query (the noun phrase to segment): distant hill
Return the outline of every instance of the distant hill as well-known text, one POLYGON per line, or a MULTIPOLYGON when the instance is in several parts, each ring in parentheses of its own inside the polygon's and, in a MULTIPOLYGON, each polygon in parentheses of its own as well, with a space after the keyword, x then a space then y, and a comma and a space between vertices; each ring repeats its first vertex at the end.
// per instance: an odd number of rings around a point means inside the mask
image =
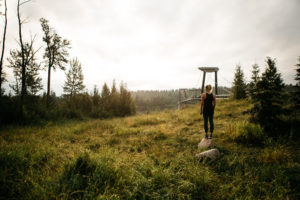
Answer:
MULTIPOLYGON (((137 111, 143 112, 157 110, 169 109, 173 109, 177 108, 179 90, 177 89, 175 90, 146 90, 132 91, 131 93, 134 100, 137 108, 137 111)), ((231 88, 220 86, 218 89, 219 94, 228 94, 231 89, 231 88)), ((196 95, 200 96, 201 94, 201 90, 200 88, 196 95)), ((195 87, 190 89, 195 90, 195 87)))

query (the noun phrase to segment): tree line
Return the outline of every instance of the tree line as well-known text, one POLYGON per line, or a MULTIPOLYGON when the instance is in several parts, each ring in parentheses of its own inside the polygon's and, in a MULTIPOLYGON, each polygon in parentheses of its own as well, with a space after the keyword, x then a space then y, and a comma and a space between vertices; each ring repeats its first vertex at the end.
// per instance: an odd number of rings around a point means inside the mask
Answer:
MULTIPOLYGON (((173 109, 177 109, 178 107, 179 95, 179 91, 178 89, 174 90, 170 89, 172 90, 140 90, 131 92, 136 104, 137 111, 146 112, 156 110, 173 109)), ((201 89, 197 88, 188 88, 186 92, 186 93, 181 94, 182 96, 181 95, 182 100, 186 99, 190 97, 200 97, 201 95, 201 89)), ((232 88, 221 86, 219 86, 218 89, 219 94, 228 94, 231 89, 232 88)))
POLYGON ((252 67, 251 83, 246 84, 243 72, 240 65, 236 66, 232 90, 232 97, 235 99, 243 99, 247 98, 252 102, 253 106, 249 111, 251 115, 251 121, 260 125, 268 135, 273 137, 286 136, 299 137, 300 111, 300 56, 298 59, 298 64, 296 64, 295 75, 296 85, 288 87, 284 83, 280 73, 278 71, 276 65, 276 59, 272 59, 271 57, 267 57, 265 70, 260 74, 260 68, 256 63, 252 67))
POLYGON ((0 14, 4 16, 4 28, 1 49, 0 72, 0 108, 1 112, 0 119, 0 124, 36 122, 35 121, 62 118, 71 118, 94 117, 101 118, 106 117, 130 115, 135 113, 135 105, 130 93, 127 88, 125 83, 122 82, 118 89, 114 80, 111 88, 105 83, 102 88, 102 92, 95 86, 94 91, 90 93, 84 90, 85 88, 83 81, 82 65, 78 58, 68 59, 69 53, 68 51, 71 47, 71 42, 61 37, 54 28, 49 25, 49 21, 44 18, 39 19, 43 33, 44 48, 35 49, 35 44, 36 36, 31 37, 30 41, 25 41, 22 30, 25 21, 21 17, 21 7, 25 4, 30 2, 30 0, 17 0, 17 6, 18 32, 18 48, 10 50, 7 59, 8 63, 7 67, 13 70, 14 81, 9 81, 9 86, 13 94, 5 95, 3 87, 3 82, 7 81, 3 69, 6 34, 8 24, 7 17, 7 7, 6 0, 2 0, 5 12, 0 14), (55 93, 51 91, 51 71, 58 69, 65 71, 68 66, 70 67, 66 73, 66 80, 63 87, 64 94, 60 97, 56 97, 55 93), (41 96, 37 95, 43 89, 42 80, 40 73, 41 70, 47 70, 47 91, 41 96), (37 53, 43 49, 43 60, 37 59, 37 53))

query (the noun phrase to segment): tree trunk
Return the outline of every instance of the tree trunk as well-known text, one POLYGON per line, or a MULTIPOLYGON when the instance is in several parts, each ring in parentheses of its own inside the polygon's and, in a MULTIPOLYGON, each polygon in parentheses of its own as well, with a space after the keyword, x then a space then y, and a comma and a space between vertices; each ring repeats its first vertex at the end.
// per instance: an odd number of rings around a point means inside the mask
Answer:
POLYGON ((22 61, 21 65, 22 69, 22 79, 21 98, 20 109, 21 119, 23 116, 23 110, 24 98, 26 94, 26 69, 25 62, 24 49, 22 37, 22 23, 20 17, 20 0, 18 0, 17 13, 18 20, 19 32, 19 37, 21 49, 21 53, 22 61))
POLYGON ((5 20, 4 29, 2 43, 2 49, 0 61, 0 98, 2 95, 2 77, 3 75, 2 70, 3 62, 5 47, 6 34, 7 26, 7 7, 6 0, 4 0, 5 8, 5 20))
POLYGON ((47 108, 49 108, 50 98, 50 85, 51 71, 51 67, 49 64, 48 71, 48 77, 47 92, 47 101, 46 99, 47 103, 46 101, 47 105, 47 108))

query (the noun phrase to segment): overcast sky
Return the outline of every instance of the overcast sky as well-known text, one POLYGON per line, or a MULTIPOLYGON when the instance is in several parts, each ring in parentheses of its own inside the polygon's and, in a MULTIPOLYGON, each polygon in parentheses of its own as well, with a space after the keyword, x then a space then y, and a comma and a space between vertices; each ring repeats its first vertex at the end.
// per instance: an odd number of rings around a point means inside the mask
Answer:
MULTIPOLYGON (((29 20, 23 27, 23 35, 27 40, 32 35, 37 35, 36 48, 42 46, 42 32, 39 21, 41 17, 48 19, 51 27, 55 29, 59 35, 71 41, 72 47, 69 58, 78 57, 82 64, 85 84, 90 91, 96 85, 101 88, 104 82, 112 83, 113 79, 126 82, 130 90, 169 89, 199 87, 201 84, 202 74, 197 68, 203 66, 216 66, 220 68, 219 74, 219 85, 231 86, 236 64, 240 64, 248 82, 251 74, 251 66, 256 62, 264 72, 266 56, 276 58, 278 69, 286 83, 294 83, 295 68, 300 54, 300 0, 87 0, 33 0, 21 7, 22 18, 29 20)), ((16 13, 16 0, 8 0, 8 17, 7 50, 5 56, 9 56, 9 50, 17 47, 17 38, 18 31, 16 13)), ((64 72, 57 70, 51 78, 52 90, 61 95, 65 77, 64 72)), ((8 81, 14 81, 10 70, 5 68, 8 81)), ((47 78, 45 70, 42 75, 45 91, 47 78)), ((213 77, 211 73, 207 78, 208 83, 213 83, 213 77)), ((43 48, 38 56, 42 59, 43 48)), ((0 29, 2 35, 3 27, 3 22, 0 29)), ((4 87, 8 88, 7 82, 4 87)))

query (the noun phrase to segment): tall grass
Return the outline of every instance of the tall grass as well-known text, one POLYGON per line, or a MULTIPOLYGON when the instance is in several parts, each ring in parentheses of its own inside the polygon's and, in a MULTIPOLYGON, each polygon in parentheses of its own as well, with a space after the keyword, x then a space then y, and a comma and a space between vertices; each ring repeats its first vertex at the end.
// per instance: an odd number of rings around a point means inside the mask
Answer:
POLYGON ((249 116, 245 111, 251 106, 247 101, 226 101, 218 102, 215 115, 215 144, 221 153, 220 157, 214 161, 208 160, 201 161, 194 157, 199 152, 197 145, 204 135, 202 118, 199 113, 199 105, 188 106, 180 110, 175 110, 160 112, 155 112, 143 115, 103 120, 93 120, 54 122, 48 123, 43 126, 11 127, 1 130, 0 135, 0 199, 297 199, 299 195, 299 158, 295 143, 282 143, 265 138, 260 127, 246 122, 249 116))

